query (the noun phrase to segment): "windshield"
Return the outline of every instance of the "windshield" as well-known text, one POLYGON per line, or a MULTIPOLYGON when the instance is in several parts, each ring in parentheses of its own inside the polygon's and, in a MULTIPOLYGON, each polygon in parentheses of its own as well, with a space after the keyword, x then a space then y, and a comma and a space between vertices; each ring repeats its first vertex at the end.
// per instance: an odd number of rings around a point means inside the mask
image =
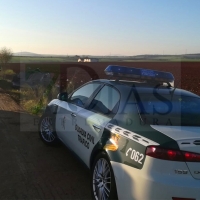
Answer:
POLYGON ((175 125, 190 126, 200 126, 200 98, 192 97, 188 96, 176 95, 171 96, 171 95, 160 95, 143 94, 139 94, 138 98, 135 99, 137 99, 137 103, 142 119, 145 123, 148 123, 156 125, 172 125, 177 126, 175 125))

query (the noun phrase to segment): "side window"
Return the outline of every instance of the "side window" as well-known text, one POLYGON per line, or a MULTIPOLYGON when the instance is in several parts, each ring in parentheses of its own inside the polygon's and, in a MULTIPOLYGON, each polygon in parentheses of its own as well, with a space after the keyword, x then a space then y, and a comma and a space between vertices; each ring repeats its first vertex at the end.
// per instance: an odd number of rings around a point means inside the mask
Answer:
POLYGON ((116 113, 118 109, 120 97, 119 92, 115 89, 111 87, 107 86, 104 86, 90 104, 89 109, 95 112, 101 113, 105 115, 111 115, 116 114, 116 113))
POLYGON ((88 84, 82 87, 73 93, 73 94, 70 99, 70 102, 76 104, 78 106, 79 106, 83 107, 88 99, 92 94, 98 87, 101 84, 97 83, 92 83, 88 84))

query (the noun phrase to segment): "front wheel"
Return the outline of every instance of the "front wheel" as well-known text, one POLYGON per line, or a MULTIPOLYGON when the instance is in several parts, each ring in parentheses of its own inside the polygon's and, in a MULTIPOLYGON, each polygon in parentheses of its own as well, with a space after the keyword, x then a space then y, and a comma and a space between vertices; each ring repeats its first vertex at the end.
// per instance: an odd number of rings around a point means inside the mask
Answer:
POLYGON ((55 131, 53 118, 49 115, 45 114, 46 115, 43 115, 40 121, 39 126, 39 135, 43 142, 48 145, 54 145, 58 143, 58 140, 56 136, 56 132, 55 131))
POLYGON ((101 153, 97 155, 93 164, 92 169, 91 179, 92 195, 93 199, 98 200, 104 200, 117 199, 117 194, 116 189, 115 180, 112 168, 109 160, 108 157, 105 152, 101 152, 101 153))

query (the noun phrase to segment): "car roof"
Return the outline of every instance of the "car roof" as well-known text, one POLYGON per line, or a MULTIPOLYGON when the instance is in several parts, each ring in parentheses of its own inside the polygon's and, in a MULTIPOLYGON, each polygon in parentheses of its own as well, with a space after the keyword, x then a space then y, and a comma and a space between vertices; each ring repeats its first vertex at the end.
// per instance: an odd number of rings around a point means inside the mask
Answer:
POLYGON ((143 94, 152 94, 155 90, 156 89, 158 93, 163 94, 171 94, 175 95, 188 96, 193 97, 200 98, 200 96, 186 90, 172 87, 160 85, 160 87, 158 84, 145 82, 134 81, 122 80, 116 80, 102 79, 99 79, 91 81, 94 82, 99 82, 111 85, 118 89, 120 92, 124 93, 125 88, 129 88, 129 91, 131 87, 135 87, 136 88, 138 93, 143 94))

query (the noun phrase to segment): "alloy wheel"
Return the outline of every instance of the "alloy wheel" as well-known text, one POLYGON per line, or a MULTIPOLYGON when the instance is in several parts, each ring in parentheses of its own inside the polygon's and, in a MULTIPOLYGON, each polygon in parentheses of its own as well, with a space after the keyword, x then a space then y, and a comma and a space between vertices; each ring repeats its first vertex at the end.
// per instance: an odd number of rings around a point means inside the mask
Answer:
POLYGON ((43 119, 40 126, 40 132, 42 137, 46 142, 50 143, 54 141, 55 137, 53 133, 53 129, 52 118, 48 117, 47 117, 43 118, 43 119))
POLYGON ((111 170, 109 164, 106 159, 102 158, 100 158, 96 163, 94 168, 93 175, 93 193, 96 200, 104 200, 109 199, 111 188, 111 170))

